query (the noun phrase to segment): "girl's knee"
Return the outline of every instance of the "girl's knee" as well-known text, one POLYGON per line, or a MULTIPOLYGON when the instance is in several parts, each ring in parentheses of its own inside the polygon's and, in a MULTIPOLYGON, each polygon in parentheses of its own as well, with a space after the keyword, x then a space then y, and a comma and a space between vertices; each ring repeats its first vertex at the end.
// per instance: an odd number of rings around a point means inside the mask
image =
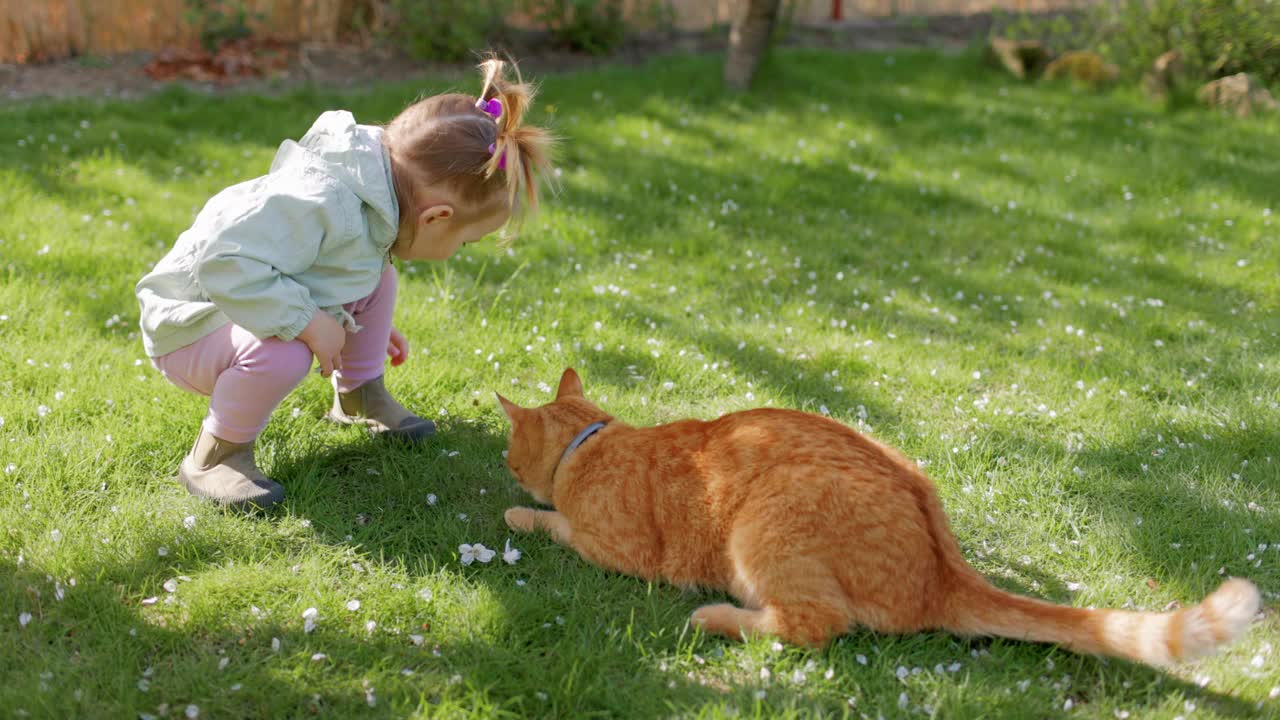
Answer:
POLYGON ((297 339, 287 342, 279 341, 288 348, 281 365, 285 366, 281 373, 287 372, 294 381, 295 385, 306 377, 312 366, 313 353, 305 343, 297 339))
POLYGON ((262 372, 275 376, 280 382, 294 386, 300 383, 307 375, 311 368, 313 355, 309 347, 300 340, 283 341, 274 337, 261 342, 260 346, 252 353, 251 364, 262 372))

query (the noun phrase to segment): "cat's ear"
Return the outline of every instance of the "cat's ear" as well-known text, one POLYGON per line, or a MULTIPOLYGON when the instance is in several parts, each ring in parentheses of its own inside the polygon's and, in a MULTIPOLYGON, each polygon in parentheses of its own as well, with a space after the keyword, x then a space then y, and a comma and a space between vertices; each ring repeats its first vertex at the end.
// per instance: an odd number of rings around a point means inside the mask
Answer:
POLYGON ((508 400, 500 394, 495 393, 499 405, 510 421, 514 424, 518 416, 524 409, 508 400))
POLYGON ((567 397, 583 397, 584 395, 581 381, 574 368, 567 368, 564 372, 560 381, 556 397, 557 400, 567 397))

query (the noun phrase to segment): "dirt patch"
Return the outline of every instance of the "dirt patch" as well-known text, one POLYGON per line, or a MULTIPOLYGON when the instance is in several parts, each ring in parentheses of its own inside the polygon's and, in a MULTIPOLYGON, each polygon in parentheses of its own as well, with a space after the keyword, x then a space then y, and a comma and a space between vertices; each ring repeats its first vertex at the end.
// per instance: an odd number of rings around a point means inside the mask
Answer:
MULTIPOLYGON (((153 78, 144 70, 165 57, 165 53, 140 52, 103 57, 84 57, 32 65, 0 65, 0 105, 26 102, 38 98, 58 99, 80 97, 112 99, 137 99, 175 83, 212 94, 239 92, 277 93, 309 85, 333 89, 349 89, 386 81, 406 81, 423 76, 470 72, 470 64, 424 63, 389 48, 303 44, 290 50, 287 63, 272 63, 264 74, 240 75, 224 78, 193 74, 196 80, 181 76, 162 80, 153 78)), ((904 48, 930 48, 956 52, 990 29, 990 15, 864 20, 792 29, 782 43, 788 46, 880 51, 904 48)), ((604 58, 548 49, 546 38, 530 35, 521 39, 508 50, 526 72, 534 75, 591 68, 604 62, 635 64, 666 53, 702 54, 723 52, 727 43, 727 32, 712 33, 669 33, 638 35, 629 39, 614 55, 604 58)))

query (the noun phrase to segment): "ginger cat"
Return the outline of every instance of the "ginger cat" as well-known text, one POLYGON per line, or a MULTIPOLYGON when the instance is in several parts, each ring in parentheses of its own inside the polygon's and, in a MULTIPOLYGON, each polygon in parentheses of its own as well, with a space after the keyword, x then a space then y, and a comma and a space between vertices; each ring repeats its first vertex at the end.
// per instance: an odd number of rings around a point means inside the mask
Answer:
POLYGON ((1253 583, 1231 578, 1199 605, 1163 614, 1060 606, 1006 592, 992 585, 964 560, 931 481, 901 454, 829 418, 783 409, 760 409, 729 414, 713 421, 687 420, 651 428, 635 428, 617 421, 587 400, 572 368, 563 373, 555 401, 538 408, 525 409, 497 396, 512 425, 507 464, 523 488, 553 511, 516 507, 506 510, 505 522, 515 531, 549 530, 553 538, 599 566, 648 579, 726 590, 743 605, 713 604, 696 609, 690 622, 707 631, 733 637, 762 632, 798 644, 821 645, 857 624, 888 634, 936 630, 1055 643, 1078 652, 1115 656, 1159 666, 1206 655, 1240 635, 1260 609, 1260 596, 1253 583))

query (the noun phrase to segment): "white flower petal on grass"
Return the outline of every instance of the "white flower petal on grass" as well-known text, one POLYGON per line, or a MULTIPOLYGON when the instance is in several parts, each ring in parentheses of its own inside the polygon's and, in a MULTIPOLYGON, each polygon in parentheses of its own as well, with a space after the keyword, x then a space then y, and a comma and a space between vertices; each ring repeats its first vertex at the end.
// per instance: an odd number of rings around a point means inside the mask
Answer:
POLYGON ((196 516, 188 516, 183 519, 183 524, 186 529, 192 529, 196 524, 196 516))
POLYGON ((167 547, 161 546, 157 548, 157 555, 160 557, 164 557, 168 555, 169 551, 167 547))
POLYGON ((417 596, 421 601, 427 602, 431 601, 433 597, 433 591, 429 588, 423 588, 418 591, 417 596))
POLYGON ((412 634, 409 636, 411 641, 415 646, 419 646, 423 645, 425 639, 423 635, 412 634))
POLYGON ((496 552, 487 548, 482 544, 477 543, 476 545, 463 544, 459 546, 460 560, 462 564, 468 566, 477 561, 484 563, 490 562, 496 554, 496 552))
POLYGON ((361 601, 354 599, 347 602, 345 606, 347 610, 353 612, 359 610, 361 606, 361 601))
POLYGON ((271 643, 272 652, 277 653, 281 650, 281 640, 277 637, 273 637, 271 643))
POLYGON ((49 532, 50 538, 55 542, 59 542, 62 538, 62 533, 59 529, 54 529, 49 532))
POLYGON ((185 707, 184 713, 185 717, 191 720, 199 717, 200 713, 199 707, 193 704, 190 704, 185 707))
POLYGON ((302 614, 304 621, 304 633, 310 633, 316 628, 316 619, 318 615, 316 608, 312 607, 305 610, 302 614))
POLYGON ((21 627, 25 628, 31 621, 33 616, 28 612, 24 612, 20 614, 18 620, 21 627))
POLYGON ((163 588, 166 592, 171 593, 175 593, 177 589, 177 584, 176 580, 170 579, 163 583, 163 588))
POLYGON ((154 596, 145 598, 141 601, 141 605, 146 606, 155 605, 158 601, 158 597, 154 596))
POLYGON ((314 662, 321 662, 327 659, 327 655, 323 653, 316 653, 312 655, 311 660, 314 662))
POLYGON ((427 503, 432 506, 436 505, 438 501, 438 497, 433 493, 429 493, 426 498, 427 503))
POLYGON ((511 547, 510 543, 510 539, 507 539, 504 547, 504 551, 502 557, 507 564, 513 565, 523 556, 520 550, 511 547))

